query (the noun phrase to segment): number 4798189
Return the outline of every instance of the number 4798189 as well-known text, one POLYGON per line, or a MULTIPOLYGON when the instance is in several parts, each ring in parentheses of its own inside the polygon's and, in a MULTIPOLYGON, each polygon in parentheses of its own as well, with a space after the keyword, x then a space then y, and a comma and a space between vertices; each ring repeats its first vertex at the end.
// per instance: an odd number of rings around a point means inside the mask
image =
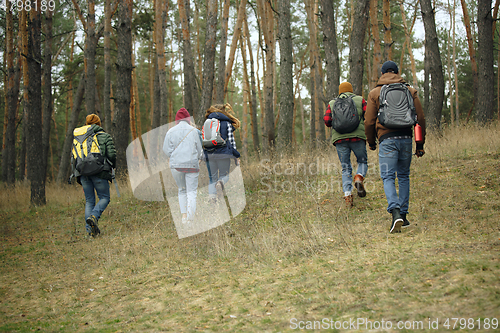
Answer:
POLYGON ((443 327, 447 329, 483 329, 487 330, 491 329, 496 330, 499 326, 499 322, 497 318, 480 318, 476 319, 472 318, 447 318, 443 324, 443 327))
POLYGON ((54 12, 56 5, 55 0, 15 0, 1 0, 0 8, 7 10, 7 2, 11 3, 10 4, 11 10, 14 10, 18 12, 25 10, 26 11, 30 11, 32 10, 44 12, 48 10, 54 12))

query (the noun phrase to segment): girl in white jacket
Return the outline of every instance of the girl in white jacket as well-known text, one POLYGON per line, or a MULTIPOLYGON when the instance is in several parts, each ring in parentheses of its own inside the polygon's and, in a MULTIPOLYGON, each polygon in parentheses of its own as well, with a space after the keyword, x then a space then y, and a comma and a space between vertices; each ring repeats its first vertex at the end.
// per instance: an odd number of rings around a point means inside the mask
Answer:
POLYGON ((189 112, 185 108, 181 108, 177 113, 175 119, 176 125, 170 129, 167 133, 164 141, 163 150, 170 160, 169 164, 174 178, 179 189, 178 194, 179 202, 183 223, 188 223, 193 220, 196 210, 196 201, 198 184, 199 168, 199 162, 203 155, 201 132, 196 128, 191 125, 189 112))

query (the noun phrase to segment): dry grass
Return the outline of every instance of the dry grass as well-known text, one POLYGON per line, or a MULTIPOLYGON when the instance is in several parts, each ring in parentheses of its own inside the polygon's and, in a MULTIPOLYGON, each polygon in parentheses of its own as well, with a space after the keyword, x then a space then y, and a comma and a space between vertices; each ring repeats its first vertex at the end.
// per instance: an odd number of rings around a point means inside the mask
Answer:
POLYGON ((467 128, 445 130, 442 137, 428 137, 425 156, 412 163, 411 227, 396 236, 388 233, 389 223, 382 183, 378 176, 376 152, 369 152, 370 171, 367 181, 369 193, 365 199, 355 199, 355 208, 349 211, 344 208, 334 169, 339 165, 333 148, 314 155, 306 152, 279 160, 280 165, 270 171, 278 162, 255 162, 243 164, 248 207, 236 218, 223 226, 200 235, 178 240, 166 203, 139 202, 123 187, 121 199, 114 196, 100 223, 102 236, 92 241, 84 239, 83 220, 84 199, 80 187, 47 185, 47 207, 29 208, 29 188, 20 184, 14 189, 2 188, 0 195, 0 277, 0 331, 13 332, 43 331, 84 332, 237 331, 291 331, 291 320, 343 320, 367 318, 373 321, 423 321, 428 328, 428 318, 500 318, 500 244, 499 127, 483 129, 467 128), (302 172, 302 164, 309 166, 319 158, 320 164, 332 167, 302 172), (289 191, 288 183, 298 187, 289 191))

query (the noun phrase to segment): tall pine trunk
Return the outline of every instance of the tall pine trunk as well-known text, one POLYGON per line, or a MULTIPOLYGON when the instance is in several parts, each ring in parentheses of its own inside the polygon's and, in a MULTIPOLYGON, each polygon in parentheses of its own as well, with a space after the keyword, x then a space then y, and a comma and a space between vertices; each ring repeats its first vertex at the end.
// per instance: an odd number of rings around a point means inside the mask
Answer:
POLYGON ((203 70, 203 85, 200 106, 194 116, 196 121, 197 125, 201 126, 203 123, 205 113, 212 103, 213 85, 215 74, 215 55, 216 43, 217 21, 217 0, 208 0, 207 7, 206 29, 204 53, 203 70))
POLYGON ((117 47, 118 45, 117 60, 116 99, 116 105, 115 115, 113 121, 113 132, 115 145, 117 153, 117 166, 123 173, 126 169, 126 149, 129 143, 130 131, 130 115, 129 110, 131 99, 131 80, 132 66, 131 62, 132 46, 132 18, 133 0, 122 0, 119 5, 119 11, 117 31, 117 47))
POLYGON ((47 174, 47 170, 49 153, 50 143, 50 133, 53 109, 52 90, 52 77, 51 73, 52 69, 52 29, 53 25, 52 18, 52 11, 48 10, 47 9, 45 17, 44 32, 45 36, 44 61, 43 76, 44 74, 44 88, 43 92, 44 96, 43 101, 43 123, 42 138, 43 156, 41 165, 45 178, 47 174))
POLYGON ((15 146, 16 118, 18 107, 18 102, 20 74, 19 62, 14 63, 15 58, 14 39, 14 33, 13 15, 10 2, 7 2, 7 11, 6 15, 7 23, 6 46, 7 62, 7 75, 8 79, 7 94, 7 114, 6 112, 7 120, 5 134, 5 148, 3 158, 3 172, 5 177, 4 181, 8 184, 13 185, 15 182, 16 153, 15 146))
POLYGON ((353 21, 357 23, 353 25, 353 29, 351 35, 351 39, 349 57, 351 84, 353 88, 353 92, 358 95, 362 95, 364 66, 364 48, 368 16, 369 0, 356 0, 355 4, 353 21))
POLYGON ((292 135, 293 131, 292 127, 293 121, 294 97, 293 90, 293 66, 292 41, 290 23, 290 0, 278 0, 278 7, 279 14, 278 19, 279 42, 280 50, 280 90, 281 94, 280 103, 280 116, 278 124, 278 128, 277 139, 280 150, 290 146, 292 142, 292 135))
POLYGON ((492 33, 493 19, 491 12, 492 0, 478 0, 478 17, 478 54, 478 94, 476 116, 476 120, 479 124, 484 125, 489 123, 493 120, 494 100, 494 77, 493 54, 493 37, 492 33))
MULTIPOLYGON (((43 168, 40 168, 40 163, 44 157, 40 144, 42 141, 42 132, 40 129, 42 122, 42 107, 41 84, 42 71, 41 70, 42 57, 41 52, 41 12, 36 10, 34 5, 30 13, 28 34, 28 52, 27 56, 29 73, 28 99, 29 97, 28 117, 27 121, 28 125, 27 149, 28 163, 28 178, 31 184, 31 205, 45 205, 46 201, 45 192, 45 176, 43 168)), ((41 8, 41 0, 37 0, 37 8, 41 8)))
POLYGON ((222 18, 221 22, 221 26, 220 49, 219 54, 218 75, 216 87, 216 98, 215 100, 217 104, 223 104, 224 102, 225 71, 226 69, 226 54, 227 40, 228 24, 230 4, 230 0, 224 0, 222 18))
POLYGON ((328 0, 321 0, 322 6, 321 19, 322 17, 323 39, 325 54, 327 78, 326 85, 326 98, 329 100, 333 99, 338 93, 340 75, 339 56, 337 44, 337 38, 334 7, 333 2, 328 0))
POLYGON ((95 65, 96 45, 95 41, 96 37, 95 30, 95 0, 88 0, 87 34, 86 39, 86 50, 85 54, 86 64, 86 83, 87 85, 85 94, 85 98, 87 114, 92 114, 96 113, 95 108, 95 103, 96 99, 95 92, 96 79, 95 72, 95 65))
POLYGON ((440 131, 440 126, 444 96, 444 88, 445 84, 437 34, 436 29, 434 13, 434 9, 432 7, 431 0, 422 0, 420 1, 425 32, 425 43, 429 68, 429 73, 431 81, 429 103, 426 116, 426 123, 429 129, 440 131))

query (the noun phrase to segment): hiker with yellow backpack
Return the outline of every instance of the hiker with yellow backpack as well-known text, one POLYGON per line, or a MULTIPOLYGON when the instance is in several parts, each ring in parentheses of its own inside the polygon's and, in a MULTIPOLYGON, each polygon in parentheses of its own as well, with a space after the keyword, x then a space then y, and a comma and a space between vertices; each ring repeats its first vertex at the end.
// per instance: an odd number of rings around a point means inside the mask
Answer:
POLYGON ((91 114, 86 117, 86 125, 75 129, 73 143, 71 163, 73 173, 72 177, 76 177, 77 182, 82 185, 86 201, 85 210, 86 230, 89 236, 95 237, 101 233, 98 227, 99 218, 110 202, 110 188, 109 183, 113 178, 116 161, 116 152, 114 143, 112 137, 102 129, 100 118, 95 114, 91 114), (96 193, 99 200, 96 204, 96 193))

